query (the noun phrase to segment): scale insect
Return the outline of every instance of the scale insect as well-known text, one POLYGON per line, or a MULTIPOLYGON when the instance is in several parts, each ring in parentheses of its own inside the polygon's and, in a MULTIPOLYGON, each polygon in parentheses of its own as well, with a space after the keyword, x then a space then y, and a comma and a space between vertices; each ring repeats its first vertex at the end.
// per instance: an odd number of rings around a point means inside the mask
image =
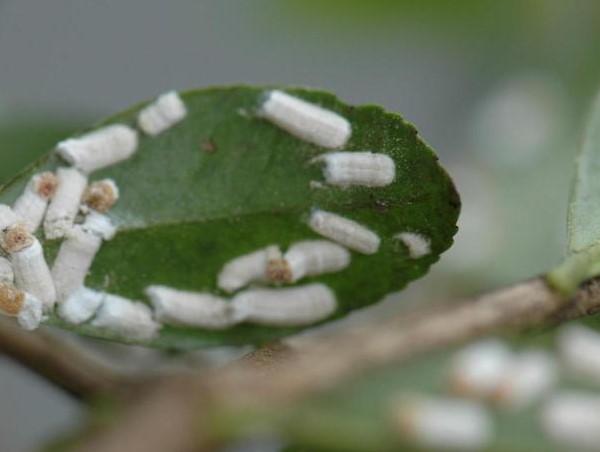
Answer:
POLYGON ((11 317, 16 317, 19 324, 22 328, 30 331, 37 329, 43 318, 43 305, 41 301, 29 294, 16 288, 11 282, 0 282, 0 312, 11 317))
POLYGON ((87 174, 115 164, 130 158, 135 152, 138 146, 138 136, 135 130, 123 124, 114 124, 102 128, 79 137, 65 140, 57 144, 56 151, 61 157, 75 167, 87 174))
POLYGON ((252 289, 241 292, 234 297, 231 303, 234 317, 237 322, 248 322, 263 325, 285 327, 309 325, 329 317, 336 309, 337 304, 335 295, 326 285, 317 283, 290 288, 276 289, 252 289))
POLYGON ((48 207, 44 224, 44 231, 47 239, 58 239, 63 237, 72 227, 79 209, 80 204, 83 193, 87 185, 87 177, 75 168, 59 168, 57 171, 58 187, 54 196, 48 207))
POLYGON ((579 450, 596 450, 600 441, 600 398, 596 393, 579 391, 566 391, 554 394, 542 409, 541 418, 541 426, 548 437, 561 444, 579 450))
POLYGON ((557 342, 559 356, 562 363, 569 372, 576 376, 586 378, 592 381, 596 381, 600 380, 600 334, 588 328, 581 326, 568 326, 562 328, 559 333, 557 342))
POLYGON ((406 247, 408 249, 409 255, 412 259, 418 259, 427 255, 431 254, 431 240, 427 237, 421 234, 413 232, 402 232, 394 235, 394 239, 400 240, 406 247))
POLYGON ((67 233, 66 238, 62 243, 52 269, 52 274, 56 289, 59 302, 63 302, 68 299, 71 294, 83 285, 88 272, 92 265, 95 257, 101 247, 103 241, 112 238, 114 230, 109 218, 104 215, 95 212, 87 217, 83 225, 76 225, 67 233))
POLYGON ((501 341, 494 339, 488 339, 467 346, 461 350, 453 357, 449 378, 451 391, 458 395, 485 398, 491 397, 503 380, 510 368, 513 356, 509 348, 501 341))
MULTIPOLYGON (((299 242, 292 244, 284 256, 282 266, 285 266, 286 270, 278 274, 283 277, 281 282, 293 283, 305 277, 316 276, 327 273, 338 272, 348 267, 351 261, 351 256, 349 251, 343 247, 334 243, 323 240, 310 240, 299 242)), ((277 281, 276 276, 270 279, 277 281)))
POLYGON ((26 292, 41 301, 44 305, 45 310, 50 311, 56 301, 56 291, 52 277, 44 256, 42 247, 40 243, 27 229, 24 225, 18 224, 5 231, 2 247, 9 253, 15 278, 16 287, 26 292))
POLYGON ((154 285, 147 288, 145 292, 153 306, 156 320, 168 324, 190 326, 218 330, 230 327, 235 323, 232 315, 231 304, 223 298, 207 293, 191 292, 178 290, 163 286, 154 285))
POLYGON ((381 240, 378 235, 366 227, 354 221, 333 213, 315 209, 311 214, 309 221, 309 225, 314 232, 355 251, 365 254, 373 254, 377 252, 381 243, 381 240))
POLYGON ((176 91, 170 91, 160 96, 152 103, 140 111, 138 115, 138 126, 147 134, 151 136, 156 136, 183 120, 187 116, 187 111, 184 103, 176 91))
POLYGON ((440 450, 479 450, 484 448, 491 442, 493 435, 493 425, 491 417, 487 410, 481 405, 471 401, 451 398, 437 398, 411 394, 401 396, 392 405, 392 417, 397 429, 403 440, 408 439, 417 445, 427 449, 440 450))
POLYGON ((104 294, 104 298, 100 307, 91 323, 92 326, 108 331, 122 338, 132 341, 147 341, 156 337, 161 326, 153 320, 151 309, 144 303, 130 300, 113 294, 104 294))
POLYGON ((81 286, 70 294, 66 300, 58 304, 58 312, 61 318, 69 323, 77 325, 88 321, 94 316, 104 301, 105 293, 101 292, 81 286))
POLYGON ((267 277, 267 269, 270 262, 276 261, 281 259, 282 255, 278 246, 274 245, 270 245, 265 248, 237 257, 225 264, 218 276, 218 287, 227 292, 231 293, 255 281, 264 281, 267 277))
POLYGON ((323 162, 324 166, 323 173, 326 181, 329 185, 338 186, 343 188, 353 186, 363 186, 373 188, 380 187, 384 187, 393 183, 396 176, 396 168, 394 160, 389 156, 383 153, 363 152, 332 152, 315 157, 312 162, 323 162))
POLYGON ((51 172, 45 172, 40 174, 34 175, 27 185, 24 191, 16 201, 13 206, 13 211, 26 225, 31 233, 36 232, 42 222, 48 206, 49 201, 54 195, 59 183, 57 176, 51 172))
POLYGON ((263 102, 258 111, 258 115, 268 120, 301 140, 327 148, 338 148, 344 146, 351 136, 351 125, 346 119, 334 112, 278 90, 265 92, 263 102))

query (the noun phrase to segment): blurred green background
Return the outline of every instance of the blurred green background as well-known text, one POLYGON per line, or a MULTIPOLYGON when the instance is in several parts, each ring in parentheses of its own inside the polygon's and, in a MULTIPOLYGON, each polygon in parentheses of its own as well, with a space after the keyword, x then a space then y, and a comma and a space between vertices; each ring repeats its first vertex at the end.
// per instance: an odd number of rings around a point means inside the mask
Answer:
MULTIPOLYGON (((459 296, 531 276, 552 267, 563 256, 566 204, 583 118, 600 81, 600 2, 593 0, 511 0, 499 1, 385 0, 367 2, 356 0, 140 0, 68 1, 0 0, 0 183, 4 183, 18 171, 68 133, 127 106, 167 90, 237 82, 292 84, 326 88, 352 103, 376 103, 403 114, 435 149, 456 181, 464 203, 456 245, 425 279, 379 306, 350 318, 350 323, 423 300, 459 296)), ((0 450, 28 450, 78 421, 79 408, 0 357, 0 380, 10 390, 0 409, 0 450), (32 431, 18 433, 16 412, 31 419, 32 431)), ((131 361, 130 351, 104 352, 111 362, 131 361)), ((135 351, 141 355, 139 367, 148 362, 145 352, 135 351)))

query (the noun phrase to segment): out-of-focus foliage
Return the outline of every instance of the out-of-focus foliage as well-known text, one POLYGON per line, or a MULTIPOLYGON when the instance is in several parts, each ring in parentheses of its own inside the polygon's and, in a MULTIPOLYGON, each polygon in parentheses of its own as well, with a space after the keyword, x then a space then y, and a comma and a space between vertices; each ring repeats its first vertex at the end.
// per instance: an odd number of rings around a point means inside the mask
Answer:
POLYGON ((75 123, 67 120, 59 121, 49 118, 29 118, 23 117, 22 119, 0 122, 0 186, 16 176, 22 169, 51 148, 60 140, 66 137, 76 129, 75 123))

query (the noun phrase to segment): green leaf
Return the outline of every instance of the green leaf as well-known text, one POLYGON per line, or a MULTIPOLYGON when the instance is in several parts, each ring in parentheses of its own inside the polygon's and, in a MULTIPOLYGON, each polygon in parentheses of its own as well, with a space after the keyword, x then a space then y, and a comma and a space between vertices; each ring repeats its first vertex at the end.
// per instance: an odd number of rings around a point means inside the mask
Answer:
MULTIPOLYGON (((366 225, 383 239, 379 252, 373 255, 352 254, 352 264, 341 272, 303 280, 323 282, 334 290, 339 305, 333 319, 373 303, 426 273, 428 269, 452 243, 460 203, 452 183, 429 147, 420 140, 415 129, 400 117, 375 106, 350 107, 328 93, 304 89, 287 89, 290 93, 337 112, 351 121, 353 134, 345 149, 350 151, 367 150, 386 153, 395 160, 397 175, 394 184, 380 188, 314 188, 310 181, 323 181, 322 169, 309 161, 326 151, 296 138, 254 114, 265 89, 254 87, 232 87, 192 91, 181 94, 189 113, 185 120, 157 137, 142 136, 137 153, 131 159, 93 174, 92 181, 108 177, 115 180, 121 191, 120 200, 109 214, 120 229, 116 238, 104 244, 96 258, 85 284, 89 287, 144 301, 144 289, 151 284, 161 284, 184 290, 218 292, 216 277, 223 265, 235 257, 275 243, 285 248, 295 241, 319 238, 306 224, 307 215, 316 207, 345 216, 366 225), (406 230, 422 233, 431 239, 432 253, 419 259, 411 259, 405 246, 392 236, 406 230)), ((277 328, 245 324, 222 331, 163 326, 159 338, 145 345, 182 349, 209 345, 257 343, 271 340, 296 332, 302 328, 277 328)), ((12 204, 34 172, 66 165, 52 151, 0 192, 0 202, 12 204)), ((126 341, 89 325, 74 327, 53 316, 49 323, 89 336, 126 341)), ((136 115, 144 103, 101 122, 97 127, 113 123, 136 124, 136 115)), ((60 243, 42 240, 48 259, 51 263, 60 243)))
POLYGON ((598 175, 600 168, 600 94, 596 99, 591 110, 583 141, 582 147, 576 163, 576 172, 569 206, 567 222, 568 242, 568 254, 566 259, 559 267, 548 274, 548 280, 551 285, 566 295, 572 294, 582 281, 599 274, 600 268, 600 179, 598 175))

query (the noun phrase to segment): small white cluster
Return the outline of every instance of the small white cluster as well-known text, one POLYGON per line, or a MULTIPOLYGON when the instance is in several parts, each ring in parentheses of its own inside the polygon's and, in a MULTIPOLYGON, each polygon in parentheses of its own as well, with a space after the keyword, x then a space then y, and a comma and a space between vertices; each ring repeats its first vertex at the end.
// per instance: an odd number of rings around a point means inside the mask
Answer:
POLYGON ((455 393, 466 396, 489 400, 503 407, 513 409, 521 409, 540 399, 554 387, 558 379, 558 368, 553 358, 547 353, 536 350, 530 350, 515 354, 502 342, 491 339, 469 345, 462 350, 454 357, 450 374, 450 386, 455 393))
POLYGON ((267 92, 258 114, 299 139, 327 148, 339 148, 346 144, 351 135, 351 125, 347 120, 338 114, 278 90, 267 92))
POLYGON ((434 398, 412 394, 399 397, 392 407, 392 418, 397 430, 403 440, 407 439, 421 447, 436 450, 461 450, 466 451, 483 449, 491 442, 494 434, 492 418, 488 411, 481 405, 470 401, 450 398, 434 398))
POLYGON ((185 118, 187 114, 186 107, 176 91, 171 91, 158 97, 158 99, 140 111, 138 118, 138 126, 147 134, 151 136, 155 136, 168 129, 185 118))
POLYGON ((574 391, 556 393, 543 407, 540 421, 543 429, 547 436, 568 448, 563 450, 597 450, 600 443, 600 396, 594 393, 574 391))
POLYGON ((588 378, 593 381, 600 382, 600 334, 588 328, 581 326, 566 326, 559 331, 558 340, 558 352, 562 363, 572 374, 578 377, 588 378))
POLYGON ((314 210, 310 216, 309 225, 313 231, 348 248, 364 254, 373 254, 378 251, 381 241, 378 235, 366 227, 352 220, 343 217, 339 215, 321 210, 314 210))
POLYGON ((74 291, 62 302, 58 305, 58 312, 62 319, 69 323, 77 325, 89 321, 96 313, 102 304, 106 296, 104 292, 97 291, 81 286, 74 291))
POLYGON ((301 326, 311 324, 326 318, 336 310, 336 299, 332 291, 322 284, 311 284, 292 288, 278 289, 250 289, 239 293, 230 301, 212 294, 182 291, 162 286, 150 286, 145 290, 154 308, 157 320, 170 324, 192 326, 210 329, 224 329, 243 322, 272 326, 301 326))
POLYGON ((395 235, 394 234, 394 238, 401 241, 408 249, 409 255, 412 259, 418 259, 427 255, 431 254, 431 243, 430 239, 421 234, 413 232, 402 232, 395 235))
POLYGON ((324 176, 327 183, 331 185, 342 187, 358 186, 373 187, 383 187, 389 185, 394 181, 396 173, 396 169, 394 160, 386 154, 369 152, 331 152, 318 157, 313 161, 324 162, 324 176))
POLYGON ((58 143, 56 150, 61 157, 76 168, 87 174, 130 158, 136 151, 138 144, 138 136, 135 130, 125 125, 119 124, 114 124, 102 128, 77 138, 72 138, 58 143))
POLYGON ((281 259, 281 252, 278 246, 272 245, 262 249, 238 257, 225 264, 218 276, 218 286, 225 291, 231 293, 253 282, 265 280, 269 261, 281 259))

